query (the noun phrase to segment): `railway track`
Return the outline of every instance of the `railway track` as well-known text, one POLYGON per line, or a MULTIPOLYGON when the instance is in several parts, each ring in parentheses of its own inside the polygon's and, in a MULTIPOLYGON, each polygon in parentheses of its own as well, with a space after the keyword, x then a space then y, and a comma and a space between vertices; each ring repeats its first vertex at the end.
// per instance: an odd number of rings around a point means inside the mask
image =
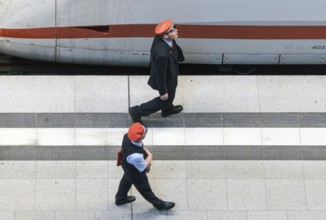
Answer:
MULTIPOLYGON (((0 75, 148 75, 150 70, 146 67, 127 67, 105 66, 79 65, 48 62, 44 62, 28 60, 16 58, 0 54, 0 75)), ((180 74, 183 75, 256 75, 326 75, 326 65, 270 65, 250 66, 246 65, 228 66, 189 64, 182 64, 180 67, 180 74)))
POLYGON ((123 75, 131 73, 142 75, 148 73, 147 68, 123 67, 100 66, 82 65, 65 64, 49 62, 44 62, 28 60, 10 57, 4 55, 0 55, 0 74, 5 75, 123 75))

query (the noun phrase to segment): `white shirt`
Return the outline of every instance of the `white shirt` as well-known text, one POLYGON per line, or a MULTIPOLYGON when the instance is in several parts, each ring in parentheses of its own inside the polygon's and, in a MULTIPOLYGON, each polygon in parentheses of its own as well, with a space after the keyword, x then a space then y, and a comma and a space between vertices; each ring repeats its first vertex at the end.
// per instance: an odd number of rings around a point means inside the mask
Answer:
MULTIPOLYGON (((127 157, 127 162, 132 165, 134 165, 139 172, 143 172, 146 168, 147 167, 147 163, 144 158, 144 155, 140 153, 133 153, 127 157)), ((141 142, 135 142, 131 141, 135 146, 142 147, 143 145, 143 143, 141 142)))
POLYGON ((169 40, 163 37, 162 37, 165 42, 172 48, 173 42, 172 40, 169 40))

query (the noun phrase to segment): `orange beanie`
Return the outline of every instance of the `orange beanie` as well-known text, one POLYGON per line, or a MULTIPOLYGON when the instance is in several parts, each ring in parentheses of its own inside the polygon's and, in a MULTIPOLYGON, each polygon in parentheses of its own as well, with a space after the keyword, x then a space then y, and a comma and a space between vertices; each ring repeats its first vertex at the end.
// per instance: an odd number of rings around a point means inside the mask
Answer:
POLYGON ((143 125, 138 122, 137 122, 133 124, 129 127, 128 134, 128 138, 132 141, 137 142, 135 141, 139 141, 140 138, 144 135, 145 131, 145 129, 143 125))

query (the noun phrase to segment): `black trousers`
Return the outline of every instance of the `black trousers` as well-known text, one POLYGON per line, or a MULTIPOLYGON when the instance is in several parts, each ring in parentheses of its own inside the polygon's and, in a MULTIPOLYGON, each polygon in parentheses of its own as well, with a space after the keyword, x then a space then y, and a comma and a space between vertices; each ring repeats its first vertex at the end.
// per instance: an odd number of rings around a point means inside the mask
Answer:
POLYGON ((131 177, 124 174, 120 182, 118 191, 115 197, 118 201, 126 198, 129 191, 132 185, 133 184, 141 195, 149 202, 153 204, 160 204, 161 200, 156 197, 151 188, 149 184, 148 179, 146 174, 142 174, 136 177, 131 177))
POLYGON ((175 91, 169 91, 168 94, 168 100, 161 100, 160 96, 155 98, 154 99, 140 105, 141 106, 136 106, 136 110, 138 115, 143 116, 147 116, 160 110, 169 110, 173 109, 173 103, 175 96, 175 91))

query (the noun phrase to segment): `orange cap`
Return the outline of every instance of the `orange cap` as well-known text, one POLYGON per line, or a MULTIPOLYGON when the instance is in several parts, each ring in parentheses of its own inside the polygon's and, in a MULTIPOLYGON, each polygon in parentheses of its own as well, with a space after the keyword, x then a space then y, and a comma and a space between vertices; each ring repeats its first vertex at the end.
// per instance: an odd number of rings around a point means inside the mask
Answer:
POLYGON ((145 131, 145 127, 141 124, 138 122, 137 122, 133 124, 129 127, 128 134, 128 138, 132 141, 136 142, 137 141, 144 135, 145 131))
POLYGON ((155 30, 155 34, 162 35, 168 31, 173 28, 173 24, 172 19, 168 19, 164 21, 163 21, 156 26, 155 30))

